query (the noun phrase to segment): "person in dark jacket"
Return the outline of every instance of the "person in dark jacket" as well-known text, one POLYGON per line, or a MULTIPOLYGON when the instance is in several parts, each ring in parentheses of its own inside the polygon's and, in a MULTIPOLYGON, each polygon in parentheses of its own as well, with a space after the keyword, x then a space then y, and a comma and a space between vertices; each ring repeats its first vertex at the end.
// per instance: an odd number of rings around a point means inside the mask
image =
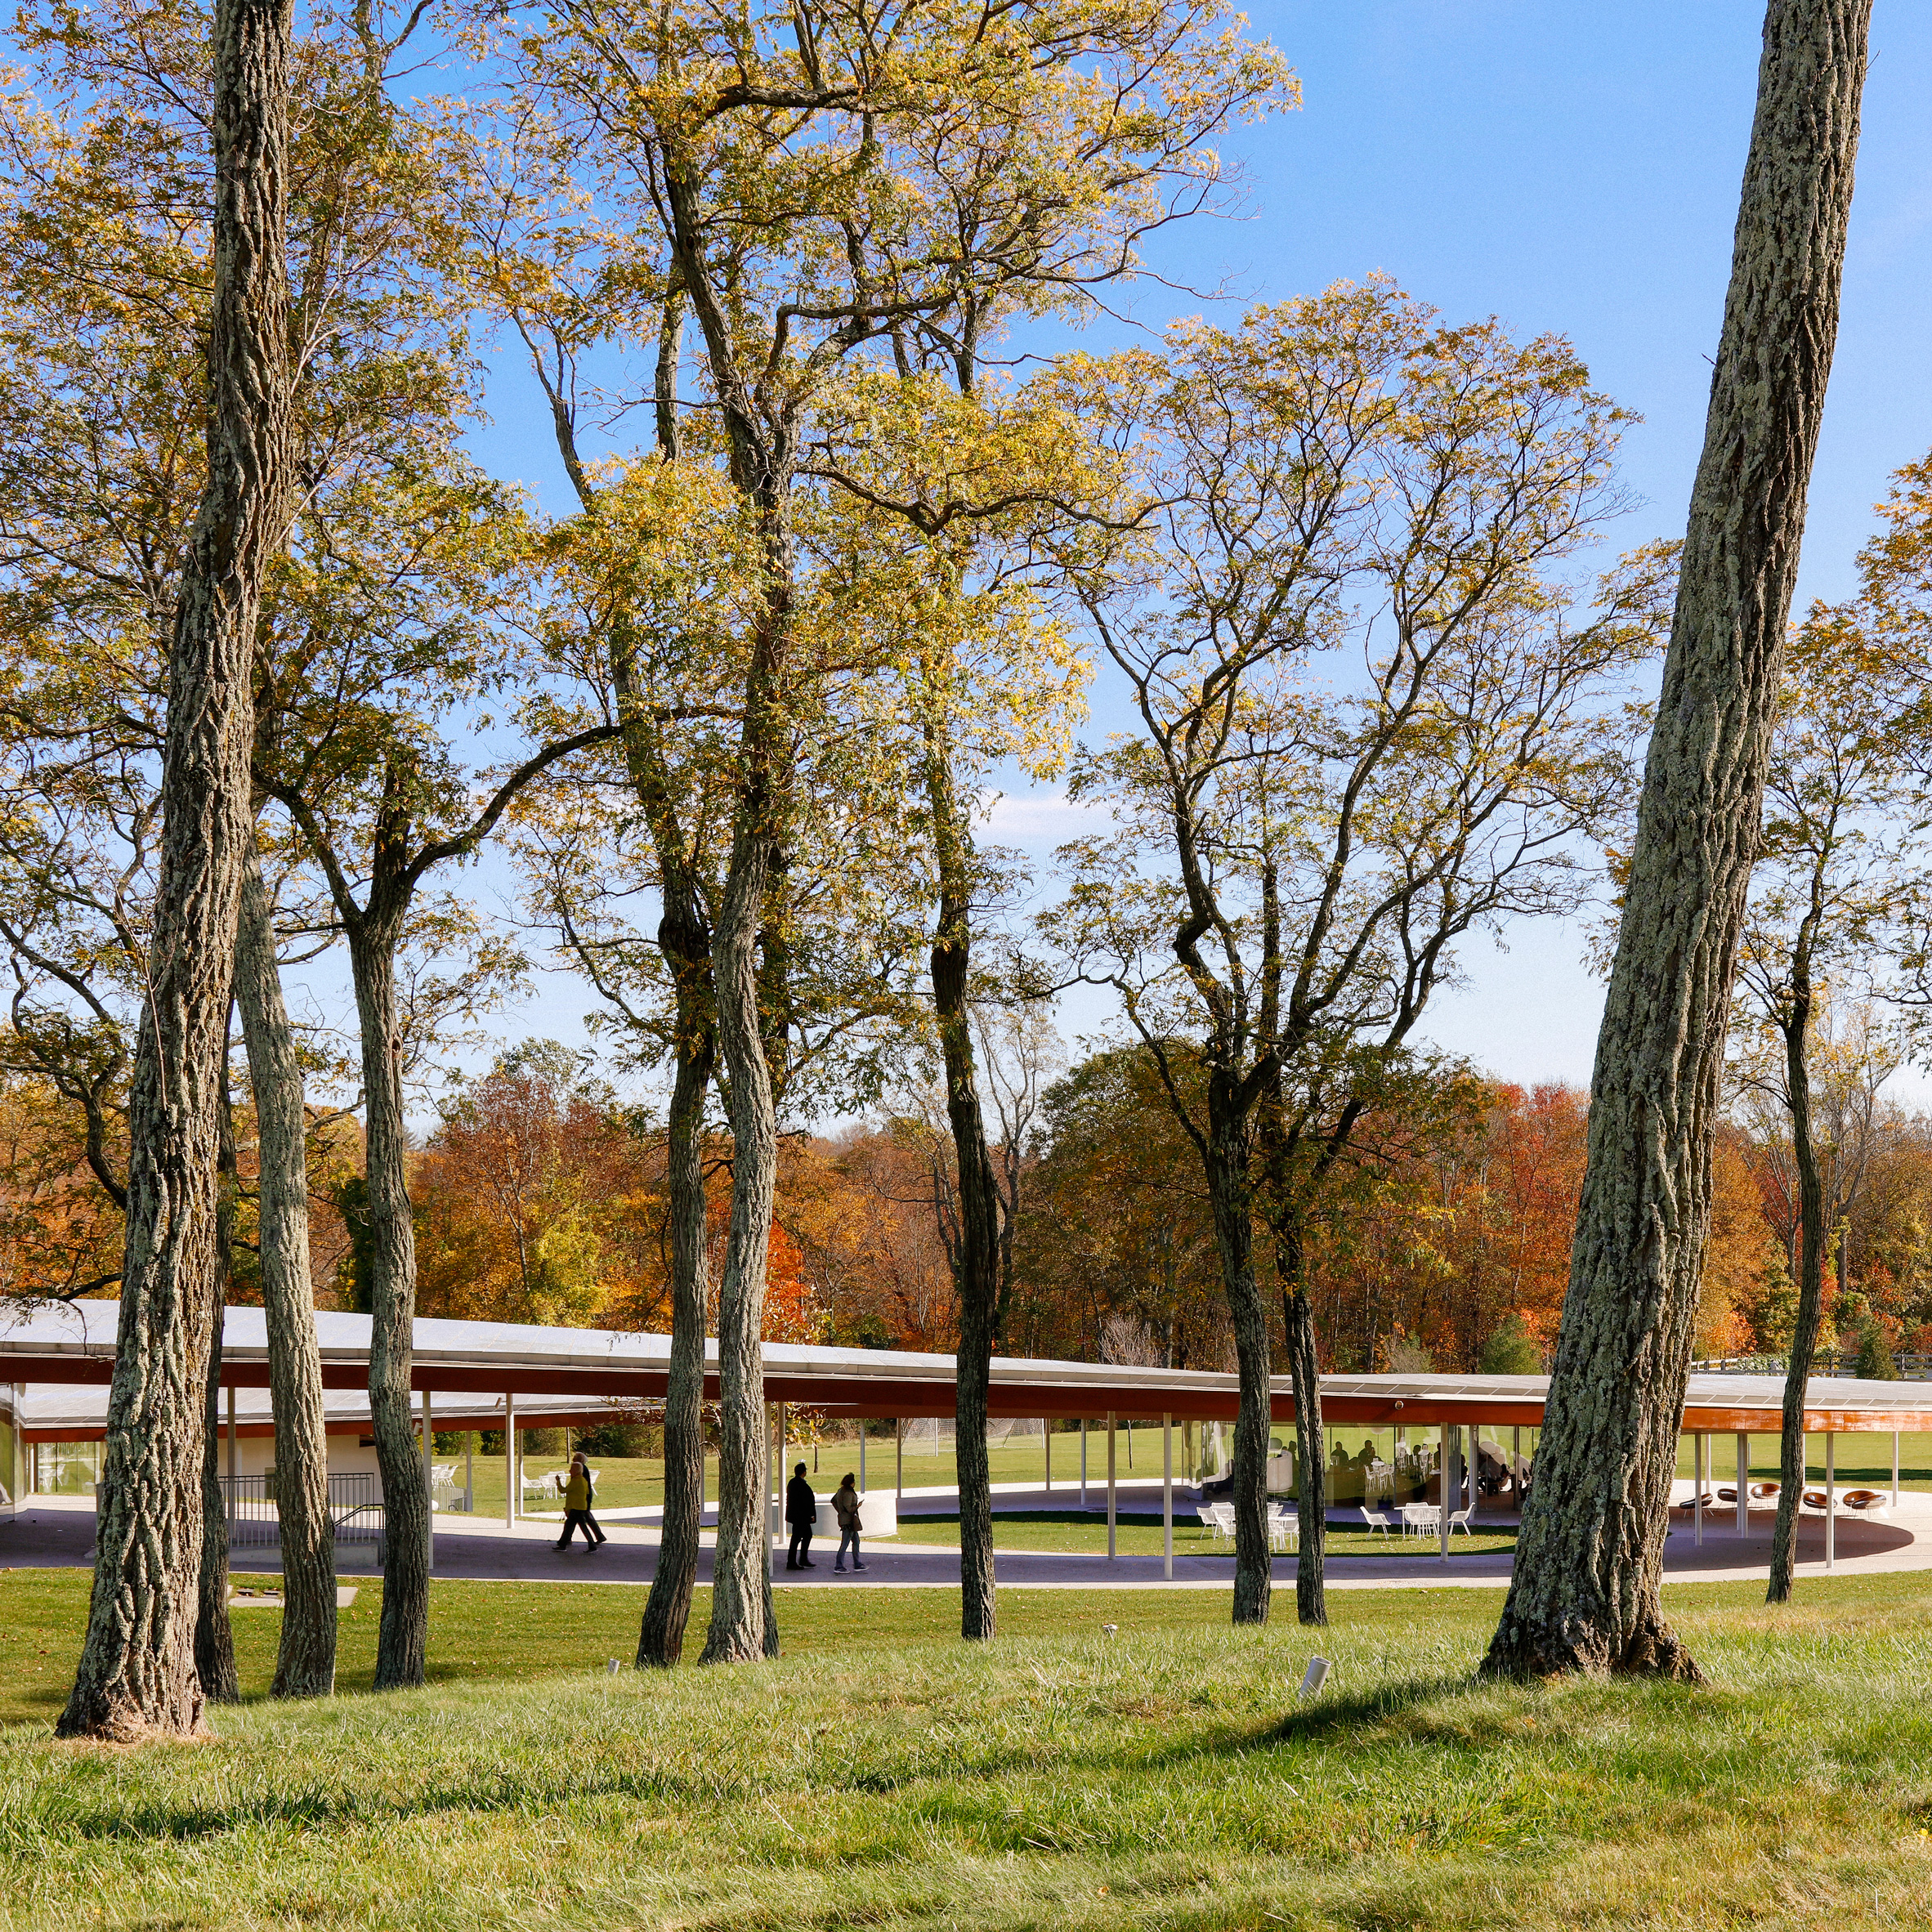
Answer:
POLYGON ((581 1527, 587 1547, 594 1550, 608 1540, 591 1513, 594 1498, 591 1477, 584 1458, 580 1452, 572 1457, 565 1491, 566 1516, 563 1533, 555 1547, 560 1550, 568 1546, 575 1531, 581 1527))
POLYGON ((816 1567, 809 1559, 808 1550, 816 1525, 816 1500, 815 1493, 807 1479, 807 1463, 799 1461, 787 1488, 785 1518, 791 1533, 785 1568, 789 1571, 816 1567))

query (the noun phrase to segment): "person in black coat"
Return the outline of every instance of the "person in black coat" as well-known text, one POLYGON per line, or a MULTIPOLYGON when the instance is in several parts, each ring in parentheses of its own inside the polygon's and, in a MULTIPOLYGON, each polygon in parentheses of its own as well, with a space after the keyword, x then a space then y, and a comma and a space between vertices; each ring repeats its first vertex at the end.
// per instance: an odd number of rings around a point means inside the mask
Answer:
POLYGON ((816 1524, 816 1498, 807 1478, 807 1463, 800 1461, 787 1488, 785 1517, 791 1533, 785 1568, 789 1571, 816 1567, 809 1560, 808 1550, 816 1524))

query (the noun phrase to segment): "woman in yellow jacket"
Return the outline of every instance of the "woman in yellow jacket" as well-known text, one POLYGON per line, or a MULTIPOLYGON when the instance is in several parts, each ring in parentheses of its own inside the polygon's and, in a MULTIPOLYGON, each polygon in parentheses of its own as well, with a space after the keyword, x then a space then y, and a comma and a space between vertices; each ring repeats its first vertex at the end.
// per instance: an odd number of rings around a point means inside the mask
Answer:
POLYGON ((587 1546, 594 1550, 608 1540, 590 1512, 593 1496, 588 1468, 581 1452, 573 1456, 565 1490, 566 1514, 564 1532, 555 1547, 561 1551, 569 1545, 574 1531, 581 1526, 587 1546))
POLYGON ((854 1571, 863 1572, 866 1567, 860 1559, 861 1514, 862 1500, 856 1490, 855 1475, 848 1472, 832 1497, 832 1504, 841 1532, 840 1547, 834 1566, 835 1573, 844 1572, 844 1558, 849 1547, 854 1571))

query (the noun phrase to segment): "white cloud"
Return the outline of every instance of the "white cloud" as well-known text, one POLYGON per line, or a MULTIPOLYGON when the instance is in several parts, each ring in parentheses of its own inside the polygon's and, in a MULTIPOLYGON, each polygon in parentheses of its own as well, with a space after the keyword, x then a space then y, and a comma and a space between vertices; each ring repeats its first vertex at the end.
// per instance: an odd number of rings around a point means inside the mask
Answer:
POLYGON ((977 830, 995 841, 1023 846, 1053 847, 1086 833, 1103 830, 1111 820, 1104 805, 1072 802, 1062 787, 1044 785, 1021 793, 1000 794, 977 816, 977 830))

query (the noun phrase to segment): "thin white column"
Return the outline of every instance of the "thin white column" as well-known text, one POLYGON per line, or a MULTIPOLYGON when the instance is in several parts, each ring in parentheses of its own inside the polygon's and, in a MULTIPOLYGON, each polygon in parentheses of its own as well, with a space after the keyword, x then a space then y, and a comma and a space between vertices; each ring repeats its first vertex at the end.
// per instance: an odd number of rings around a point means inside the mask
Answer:
POLYGON ((767 1528, 768 1575, 775 1574, 781 1491, 784 1426, 782 1405, 767 1407, 767 1528))
POLYGON ((1442 1440, 1438 1487, 1439 1501, 1439 1540, 1440 1561, 1448 1562, 1451 1531, 1450 1518, 1455 1493, 1451 1485, 1451 1468, 1460 1431, 1445 1420, 1441 1427, 1442 1440))
POLYGON ((1520 1517, 1522 1502, 1519 1474, 1522 1447, 1522 1429, 1520 1425, 1514 1425, 1512 1434, 1512 1462, 1509 1474, 1509 1485, 1511 1499, 1520 1517))
POLYGON ((1472 1423, 1469 1430, 1469 1460, 1467 1474, 1466 1502, 1473 1520, 1479 1508, 1480 1496, 1480 1423, 1472 1423))
POLYGON ((866 1433, 865 1419, 861 1417, 859 1427, 859 1487, 861 1495, 866 1491, 866 1433))
POLYGON ((1737 1528, 1741 1537, 1748 1535, 1748 1512, 1750 1477, 1750 1436, 1744 1432, 1736 1435, 1736 1491, 1737 1528))
POLYGON ((423 1445, 423 1471, 426 1509, 425 1515, 426 1566, 431 1574, 434 1570, 434 1550, 433 1525, 434 1510, 432 1477, 433 1439, 432 1398, 430 1390, 426 1387, 422 1392, 423 1445))
POLYGON ((1084 1509, 1087 1505, 1088 1470, 1087 1458, 1087 1420, 1083 1416, 1080 1424, 1080 1505, 1084 1509))
POLYGON ((1116 1428, 1115 1413, 1110 1411, 1107 1416, 1107 1554, 1110 1561, 1116 1557, 1116 1428))
POLYGON ((467 1431, 464 1437, 465 1479, 465 1514, 474 1514, 473 1465, 473 1456, 476 1438, 475 1431, 467 1431))
POLYGON ((902 1503, 903 1499, 903 1418, 896 1418, 895 1422, 896 1440, 896 1487, 898 1500, 902 1503))
POLYGON ((1171 1415, 1163 1415, 1164 1474, 1163 1496, 1164 1538, 1164 1574, 1168 1581, 1173 1579, 1174 1541, 1172 1422, 1171 1415))
POLYGON ((516 1448, 516 1419, 513 1393, 506 1392, 504 1398, 504 1455, 506 1483, 506 1527, 513 1527, 517 1515, 518 1492, 516 1448))
POLYGON ((1052 1418, 1044 1418, 1043 1422, 1043 1442, 1044 1458, 1044 1486, 1046 1493, 1050 1496, 1052 1487, 1051 1451, 1052 1418))
MULTIPOLYGON (((227 1472, 231 1485, 236 1478, 238 1471, 237 1411, 237 1389, 231 1383, 226 1389, 227 1433, 226 1451, 227 1472)), ((231 1498, 230 1509, 232 1514, 234 1505, 231 1498)))
POLYGON ((1895 1429, 1893 1433, 1892 1483, 1891 1505, 1894 1510, 1898 1507, 1900 1498, 1900 1432, 1895 1429))
POLYGON ((1836 1433, 1828 1430, 1826 1434, 1826 1568, 1830 1570, 1835 1568, 1835 1536, 1836 1509, 1835 1465, 1836 1433))
POLYGON ((1693 1546, 1701 1547, 1702 1538, 1702 1509, 1704 1438, 1702 1433, 1694 1433, 1693 1437, 1693 1546))

